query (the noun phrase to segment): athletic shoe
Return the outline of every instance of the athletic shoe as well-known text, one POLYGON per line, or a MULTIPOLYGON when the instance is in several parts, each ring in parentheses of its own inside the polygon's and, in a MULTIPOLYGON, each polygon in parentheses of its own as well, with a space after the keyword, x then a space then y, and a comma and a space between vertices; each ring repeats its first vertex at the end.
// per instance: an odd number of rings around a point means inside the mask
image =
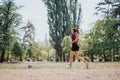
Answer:
POLYGON ((65 68, 66 69, 71 69, 70 64, 67 64, 65 68))

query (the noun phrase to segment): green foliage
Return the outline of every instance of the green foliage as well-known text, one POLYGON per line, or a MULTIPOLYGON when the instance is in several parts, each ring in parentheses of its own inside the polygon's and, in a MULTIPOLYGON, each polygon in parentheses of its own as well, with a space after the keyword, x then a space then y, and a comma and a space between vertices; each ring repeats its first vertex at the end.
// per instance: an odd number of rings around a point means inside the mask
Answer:
POLYGON ((12 49, 12 54, 11 52, 12 56, 19 57, 21 58, 22 54, 22 49, 19 43, 17 42, 15 42, 12 49))
POLYGON ((33 53, 33 57, 38 60, 42 59, 43 55, 42 56, 42 51, 44 51, 44 46, 41 44, 37 42, 34 42, 32 45, 32 49, 31 49, 33 53))
MULTIPOLYGON (((120 17, 118 16, 119 14, 119 8, 118 10, 120 2, 119 0, 103 0, 98 3, 96 8, 97 12, 97 13, 102 14, 104 14, 104 16, 102 20, 100 20, 96 21, 95 25, 93 27, 90 32, 87 36, 89 46, 88 47, 88 52, 90 56, 92 62, 94 59, 95 58, 99 58, 100 62, 103 58, 104 60, 105 61, 113 61, 116 59, 114 58, 116 55, 120 55, 120 45, 119 47, 120 43, 119 44, 120 40, 119 41, 120 34, 120 28, 119 30, 120 23, 120 17), (108 7, 105 7, 106 6, 108 7), (116 10, 118 11, 115 11, 116 10)), ((118 60, 120 60, 119 58, 118 60)), ((120 56, 119 57, 120 59, 120 56)))
POLYGON ((71 48, 71 43, 70 45, 71 41, 71 40, 70 36, 65 36, 63 40, 61 45, 62 47, 63 53, 67 55, 68 56, 70 52, 71 48))
POLYGON ((5 59, 5 55, 8 48, 9 50, 10 45, 14 42, 14 40, 16 37, 17 34, 16 27, 17 29, 21 20, 21 18, 20 14, 19 14, 15 11, 19 9, 19 7, 17 7, 13 0, 2 0, 0 3, 0 50, 2 51, 1 54, 1 60, 0 60, 2 63, 5 59))
POLYGON ((92 28, 90 33, 88 35, 88 39, 87 37, 88 41, 88 45, 89 43, 88 50, 89 54, 90 54, 92 55, 91 59, 93 59, 93 55, 100 56, 98 57, 100 58, 104 58, 105 61, 111 61, 115 55, 119 55, 120 43, 119 44, 120 39, 119 41, 120 33, 119 35, 120 31, 119 29, 116 25, 116 23, 118 24, 119 22, 120 24, 120 22, 115 20, 110 17, 108 18, 111 20, 100 20, 96 21, 96 23, 93 28, 92 28), (117 28, 114 27, 116 26, 117 28))
POLYGON ((33 47, 32 49, 34 43, 35 29, 34 25, 29 21, 28 21, 26 25, 21 28, 23 32, 22 44, 24 52, 24 55, 27 57, 31 58, 33 54, 33 49, 32 51, 33 47))
POLYGON ((102 1, 101 1, 98 3, 96 8, 94 8, 98 11, 94 14, 98 14, 96 15, 100 14, 104 14, 104 18, 107 16, 108 19, 110 15, 115 15, 113 16, 120 19, 119 15, 120 17, 120 0, 104 0, 102 1))
POLYGON ((120 0, 113 0, 113 6, 112 4, 113 8, 111 14, 113 14, 116 18, 119 17, 119 19, 120 19, 119 15, 120 17, 120 0))
POLYGON ((25 24, 27 25, 21 28, 24 32, 23 43, 24 47, 27 48, 32 45, 33 41, 34 42, 35 28, 33 24, 29 21, 27 22, 29 23, 25 24))
POLYGON ((31 57, 32 59, 33 53, 31 49, 28 49, 27 51, 27 55, 30 59, 31 57))

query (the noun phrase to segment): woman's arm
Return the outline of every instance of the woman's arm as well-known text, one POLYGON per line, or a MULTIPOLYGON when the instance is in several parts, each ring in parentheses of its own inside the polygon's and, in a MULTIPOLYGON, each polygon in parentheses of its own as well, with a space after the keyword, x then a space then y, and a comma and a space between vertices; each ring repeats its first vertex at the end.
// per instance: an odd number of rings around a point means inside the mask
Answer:
POLYGON ((72 44, 78 41, 78 38, 75 39, 75 40, 71 42, 72 44))

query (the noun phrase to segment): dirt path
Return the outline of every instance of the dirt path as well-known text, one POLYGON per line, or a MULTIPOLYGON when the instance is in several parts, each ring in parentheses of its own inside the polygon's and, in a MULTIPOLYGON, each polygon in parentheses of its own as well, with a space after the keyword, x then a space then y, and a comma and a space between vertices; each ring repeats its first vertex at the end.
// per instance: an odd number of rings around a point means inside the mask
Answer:
MULTIPOLYGON (((117 65, 111 65, 111 68, 109 65, 108 68, 106 67, 101 66, 97 67, 94 65, 90 68, 91 69, 85 69, 81 67, 79 68, 66 69, 62 67, 54 68, 34 68, 30 69, 26 68, 22 69, 23 68, 19 69, 18 68, 14 69, 0 69, 0 80, 120 80, 120 69, 119 64, 117 65), (94 66, 95 66, 95 68, 93 67, 94 66)), ((24 65, 26 64, 22 64, 22 66, 24 65)), ((56 65, 58 64, 53 64, 56 65)))

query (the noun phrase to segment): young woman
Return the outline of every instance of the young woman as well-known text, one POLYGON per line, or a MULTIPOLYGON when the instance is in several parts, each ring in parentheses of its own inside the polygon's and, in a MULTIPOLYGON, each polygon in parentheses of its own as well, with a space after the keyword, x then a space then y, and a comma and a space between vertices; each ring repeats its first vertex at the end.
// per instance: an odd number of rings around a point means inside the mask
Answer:
POLYGON ((86 60, 79 56, 78 52, 79 50, 79 45, 78 44, 79 40, 78 36, 79 34, 79 30, 75 29, 71 29, 73 30, 71 31, 72 33, 72 37, 71 35, 72 43, 71 41, 72 46, 70 54, 70 58, 69 62, 70 62, 69 68, 73 67, 72 66, 73 58, 74 54, 75 56, 77 59, 77 60, 81 60, 82 61, 86 64, 86 68, 88 69, 88 62, 86 60))

